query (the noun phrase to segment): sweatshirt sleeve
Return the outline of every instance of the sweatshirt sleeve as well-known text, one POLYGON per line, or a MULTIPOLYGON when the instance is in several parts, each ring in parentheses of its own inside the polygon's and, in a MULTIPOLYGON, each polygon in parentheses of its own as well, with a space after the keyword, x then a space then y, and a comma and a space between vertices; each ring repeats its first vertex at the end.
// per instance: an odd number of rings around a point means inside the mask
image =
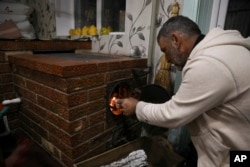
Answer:
POLYGON ((139 121, 145 122, 149 124, 163 127, 172 128, 182 126, 190 122, 205 112, 220 105, 236 96, 237 94, 237 84, 229 68, 221 62, 212 57, 204 56, 205 57, 195 59, 190 62, 187 62, 186 66, 183 71, 183 78, 179 89, 172 99, 162 104, 156 104, 148 103, 140 101, 136 107, 136 115, 139 121))

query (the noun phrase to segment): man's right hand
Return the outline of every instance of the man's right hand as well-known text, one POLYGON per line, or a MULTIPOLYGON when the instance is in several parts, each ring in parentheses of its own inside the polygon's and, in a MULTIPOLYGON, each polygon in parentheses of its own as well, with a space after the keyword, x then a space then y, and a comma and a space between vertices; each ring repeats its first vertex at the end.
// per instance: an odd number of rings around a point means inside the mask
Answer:
POLYGON ((117 99, 116 103, 117 105, 123 113, 123 115, 127 116, 131 116, 135 114, 136 106, 138 102, 138 100, 134 98, 130 97, 129 98, 119 99, 117 99))

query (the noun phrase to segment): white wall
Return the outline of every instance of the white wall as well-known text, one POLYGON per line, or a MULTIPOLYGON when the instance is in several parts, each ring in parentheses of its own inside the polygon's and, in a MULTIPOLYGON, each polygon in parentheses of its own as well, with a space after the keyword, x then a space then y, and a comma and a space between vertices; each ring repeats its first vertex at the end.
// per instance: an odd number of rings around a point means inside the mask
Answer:
POLYGON ((70 29, 75 27, 74 10, 74 1, 68 0, 55 0, 55 8, 56 26, 56 36, 64 36, 68 35, 70 29))

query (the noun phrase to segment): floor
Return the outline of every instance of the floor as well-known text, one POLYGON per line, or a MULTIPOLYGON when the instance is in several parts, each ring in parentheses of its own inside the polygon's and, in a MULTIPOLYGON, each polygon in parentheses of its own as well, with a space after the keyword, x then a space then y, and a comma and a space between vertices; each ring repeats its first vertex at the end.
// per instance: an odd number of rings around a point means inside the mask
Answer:
POLYGON ((24 133, 23 133, 19 131, 12 134, 2 137, 0 137, 0 150, 1 148, 0 154, 2 154, 0 158, 0 166, 4 166, 4 162, 5 163, 5 167, 61 167, 63 166, 44 150, 27 137, 24 133))

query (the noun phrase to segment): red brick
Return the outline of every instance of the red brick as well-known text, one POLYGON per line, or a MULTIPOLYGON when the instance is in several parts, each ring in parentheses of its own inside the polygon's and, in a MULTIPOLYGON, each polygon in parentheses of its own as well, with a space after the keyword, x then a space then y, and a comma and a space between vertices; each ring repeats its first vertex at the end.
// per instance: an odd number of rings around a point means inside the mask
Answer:
POLYGON ((39 124, 33 123, 33 129, 35 132, 41 136, 42 136, 42 138, 48 139, 48 131, 41 126, 37 125, 39 124))
POLYGON ((0 63, 4 63, 5 61, 5 54, 2 52, 0 52, 0 63))
POLYGON ((16 65, 16 72, 17 74, 22 76, 26 78, 32 78, 33 72, 33 70, 28 68, 16 65))
POLYGON ((89 142, 90 148, 93 148, 91 149, 95 148, 104 143, 107 144, 107 142, 109 142, 111 140, 112 136, 113 133, 112 128, 108 130, 107 130, 104 132, 92 138, 89 142))
POLYGON ((91 64, 79 65, 68 66, 63 68, 63 71, 61 76, 67 77, 74 76, 82 75, 87 74, 92 74, 97 72, 97 65, 94 63, 91 64))
POLYGON ((102 86, 103 87, 98 87, 91 89, 88 90, 88 101, 93 101, 107 97, 106 96, 106 87, 102 86))
POLYGON ((104 124, 102 123, 98 123, 100 124, 97 124, 88 128, 87 128, 79 133, 76 134, 72 136, 71 141, 72 146, 74 147, 78 145, 87 141, 90 141, 92 137, 93 138, 94 138, 100 134, 102 134, 104 131, 104 124))
POLYGON ((96 87, 104 84, 104 74, 96 74, 94 75, 88 75, 81 77, 75 77, 68 80, 68 90, 69 92, 73 92, 83 90, 89 88, 96 87))
POLYGON ((0 43, 0 50, 5 51, 18 51, 22 50, 43 51, 57 51, 83 49, 91 49, 91 41, 81 41, 61 40, 24 40, 26 39, 22 40, 23 39, 19 40, 1 40, 0 43))
POLYGON ((45 97, 38 95, 37 98, 37 104, 42 107, 46 109, 50 112, 52 112, 56 114, 59 114, 57 115, 67 119, 68 117, 69 116, 64 114, 67 113, 67 109, 66 107, 48 99, 45 97))
POLYGON ((69 121, 73 121, 81 118, 86 117, 86 108, 87 104, 82 104, 84 105, 79 106, 69 109, 69 121))
POLYGON ((121 63, 119 62, 109 62, 108 65, 108 70, 111 71, 115 71, 121 69, 121 63))
POLYGON ((56 89, 60 90, 66 93, 68 93, 68 79, 67 78, 63 78, 56 76, 54 78, 55 82, 55 85, 54 85, 56 89))
POLYGON ((86 128, 87 126, 87 118, 83 118, 81 119, 70 123, 70 128, 69 132, 72 132, 72 135, 74 131, 74 135, 77 131, 78 132, 86 128))
POLYGON ((16 86, 16 91, 22 99, 23 98, 24 98, 31 101, 35 103, 37 103, 36 93, 35 95, 35 93, 30 91, 30 90, 20 87, 16 86))
POLYGON ((71 136, 67 133, 61 129, 60 129, 54 125, 49 122, 46 122, 45 126, 44 124, 44 128, 49 132, 49 135, 52 135, 57 136, 58 139, 60 139, 60 141, 68 146, 71 146, 72 142, 71 144, 71 136))
POLYGON ((62 67, 55 65, 50 64, 46 64, 38 62, 32 62, 32 61, 29 63, 34 63, 34 65, 35 67, 30 66, 26 66, 29 68, 34 69, 37 71, 39 71, 54 75, 58 75, 63 76, 61 75, 62 73, 62 67))
POLYGON ((10 73, 6 74, 0 75, 2 79, 1 78, 1 83, 9 83, 13 81, 12 75, 13 74, 10 73))
MULTIPOLYGON (((27 57, 24 57, 29 55, 15 55, 20 57, 19 58, 13 57, 13 55, 10 56, 8 56, 8 57, 10 64, 14 64, 19 66, 20 65, 24 67, 28 67, 32 69, 35 69, 35 63, 33 63, 29 60, 25 58, 27 57), (13 63, 14 62, 16 63, 13 63)), ((31 56, 33 56, 32 54, 31 56)))
POLYGON ((80 145, 79 145, 73 149, 73 157, 76 158, 77 158, 81 155, 87 154, 91 148, 90 149, 89 144, 90 143, 86 142, 84 143, 80 145))
POLYGON ((2 98, 3 97, 2 101, 3 100, 8 99, 12 99, 17 97, 16 93, 14 92, 11 92, 3 94, 2 98))
POLYGON ((9 73, 11 72, 11 69, 9 64, 5 63, 0 63, 0 74, 9 73))
POLYGON ((122 61, 121 63, 121 67, 124 68, 130 69, 133 68, 137 67, 138 68, 143 68, 147 67, 147 59, 137 59, 135 60, 130 60, 122 61))
MULTIPOLYGON (((82 161, 93 157, 106 151, 107 151, 107 144, 105 143, 100 144, 98 147, 95 148, 92 148, 89 152, 82 157, 81 156, 82 161)), ((102 164, 105 165, 107 164, 102 164)))
POLYGON ((30 128, 30 125, 26 124, 28 123, 23 121, 26 119, 21 118, 22 121, 20 123, 20 127, 24 132, 25 130, 25 134, 26 132, 32 139, 33 140, 40 144, 41 144, 42 138, 42 136, 41 136, 34 131, 34 130, 30 128))
POLYGON ((86 122, 86 118, 83 118, 83 119, 72 122, 67 121, 61 118, 54 114, 49 112, 48 115, 47 120, 52 124, 56 126, 61 129, 62 129, 70 134, 73 134, 81 130, 86 128, 87 124, 86 122))
POLYGON ((106 81, 109 82, 114 82, 122 79, 126 79, 131 78, 133 77, 131 73, 131 70, 118 70, 120 71, 115 71, 107 73, 106 77, 106 81))
POLYGON ((68 105, 69 107, 73 107, 78 105, 83 104, 87 102, 87 95, 86 91, 82 91, 82 92, 73 93, 68 96, 68 105))
POLYGON ((1 84, 0 87, 0 94, 11 93, 9 92, 14 92, 14 88, 13 84, 9 83, 10 84, 1 84))
POLYGON ((106 110, 102 110, 100 111, 99 111, 89 115, 88 117, 89 119, 89 124, 87 125, 91 126, 95 126, 94 125, 99 123, 101 122, 105 122, 106 118, 105 120, 106 116, 105 118, 106 114, 106 110))
POLYGON ((62 152, 63 153, 67 155, 68 157, 73 158, 73 151, 71 147, 64 142, 63 138, 58 137, 56 133, 50 133, 49 135, 49 139, 48 141, 52 143, 55 147, 59 148, 62 152))
POLYGON ((26 117, 30 119, 30 121, 40 126, 44 126, 45 124, 45 119, 43 119, 43 118, 39 116, 35 113, 37 111, 33 111, 31 110, 26 109, 22 111, 23 115, 24 113, 26 117))
POLYGON ((20 75, 14 75, 13 78, 14 83, 17 85, 19 86, 17 87, 21 87, 25 88, 26 86, 26 79, 23 77, 18 76, 20 75))
POLYGON ((109 70, 109 64, 107 63, 98 63, 97 66, 97 71, 100 72, 105 72, 109 70))
POLYGON ((99 99, 101 100, 94 101, 87 103, 75 108, 70 110, 69 113, 70 111, 70 120, 75 120, 75 119, 84 117, 90 114, 92 114, 101 110, 104 108, 105 108, 105 99, 99 99))
POLYGON ((48 98, 53 101, 63 105, 68 105, 68 101, 67 97, 68 98, 66 94, 58 91, 54 89, 48 88, 50 87, 46 87, 42 85, 41 85, 38 83, 30 81, 27 81, 27 88, 31 90, 36 93, 48 98))
POLYGON ((47 110, 42 107, 39 106, 31 101, 29 101, 23 98, 22 101, 23 108, 25 108, 27 110, 33 111, 34 113, 38 115, 45 120, 47 119, 47 110))
POLYGON ((56 83, 55 84, 54 76, 49 74, 44 73, 39 71, 33 71, 33 73, 32 78, 28 78, 31 79, 41 84, 43 84, 51 87, 54 88, 56 83))
POLYGON ((52 154, 59 163, 61 163, 60 159, 61 157, 61 152, 58 148, 54 147, 53 148, 53 153, 52 154))
POLYGON ((18 119, 14 119, 16 120, 8 120, 11 131, 18 129, 19 129, 20 125, 20 120, 18 119))
POLYGON ((65 163, 65 167, 72 167, 74 163, 74 159, 73 161, 72 158, 70 158, 64 154, 62 152, 61 155, 61 161, 64 165, 65 163))

